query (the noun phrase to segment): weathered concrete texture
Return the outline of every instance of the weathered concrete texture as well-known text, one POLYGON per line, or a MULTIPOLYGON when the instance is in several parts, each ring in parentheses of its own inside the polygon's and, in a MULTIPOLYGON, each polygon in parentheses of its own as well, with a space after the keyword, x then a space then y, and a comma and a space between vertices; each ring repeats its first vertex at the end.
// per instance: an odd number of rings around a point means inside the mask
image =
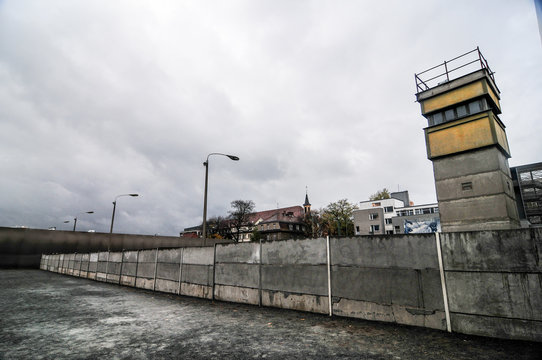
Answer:
POLYGON ((175 249, 161 249, 158 253, 158 262, 161 263, 175 263, 179 264, 181 259, 181 256, 182 248, 179 248, 175 249))
POLYGON ((214 265, 214 248, 210 247, 206 248, 185 248, 183 252, 183 264, 209 265, 214 265))
POLYGON ((396 268, 425 269, 427 268, 438 269, 438 263, 435 239, 433 234, 421 234, 417 235, 372 236, 357 237, 355 238, 330 238, 331 256, 331 265, 358 266, 370 268, 396 268))
POLYGON ((279 291, 262 290, 262 305, 267 306, 301 311, 305 311, 324 314, 329 314, 329 298, 326 296, 322 296, 302 294, 295 294, 279 291))
POLYGON ((441 240, 449 303, 453 330, 466 333, 507 338, 526 339, 542 341, 542 267, 540 263, 542 243, 541 231, 537 229, 524 229, 509 231, 492 231, 461 233, 441 233, 441 240))
POLYGON ((169 293, 178 294, 179 292, 179 283, 178 281, 174 281, 161 279, 156 279, 155 290, 157 291, 169 293))
POLYGON ((154 290, 155 282, 154 284, 154 279, 139 278, 139 276, 136 280, 136 287, 145 289, 150 290, 154 290))
POLYGON ((311 266, 305 265, 262 265, 262 289, 280 291, 291 293, 315 295, 328 295, 327 276, 327 267, 324 265, 311 266))
POLYGON ((435 183, 439 201, 454 200, 467 197, 486 196, 503 193, 505 193, 512 198, 514 198, 514 192, 511 178, 500 170, 496 170, 490 172, 479 174, 463 176, 440 180, 435 183), (472 189, 466 190, 462 190, 462 183, 470 182, 472 185, 472 189))
POLYGON ((449 294, 450 311, 463 313, 492 316, 507 318, 528 319, 542 322, 542 274, 481 272, 446 272, 446 278, 449 294))
POLYGON ((447 271, 495 271, 510 272, 514 271, 523 272, 542 272, 542 265, 540 261, 542 257, 542 232, 538 229, 522 229, 507 231, 490 231, 459 233, 444 233, 440 234, 444 266, 447 271))
MULTIPOLYGON (((488 336, 496 338, 513 338, 519 340, 528 340, 532 341, 534 339, 540 341, 542 340, 542 322, 538 321, 537 322, 518 319, 487 317, 465 314, 454 314, 451 318, 452 328, 457 332, 474 335, 488 336)), ((542 351, 538 356, 542 357, 542 351)), ((513 358, 519 358, 515 356, 513 358)))
POLYGON ((138 261, 139 254, 138 256, 139 251, 124 251, 123 254, 123 262, 126 263, 134 263, 138 261))
POLYGON ((182 269, 181 278, 183 283, 199 284, 200 285, 211 286, 213 279, 213 270, 212 266, 202 265, 195 265, 183 264, 182 269))
POLYGON ((212 286, 208 286, 196 284, 186 283, 181 283, 181 295, 200 298, 208 299, 212 299, 213 295, 212 294, 212 286))
POLYGON ((216 250, 216 263, 235 263, 258 264, 260 261, 259 249, 260 245, 256 243, 238 243, 240 244, 217 245, 216 250))
POLYGON ((509 167, 508 160, 503 153, 492 148, 486 148, 457 154, 452 157, 437 159, 432 159, 434 172, 435 181, 475 174, 489 172, 499 170, 510 177, 511 176, 509 167))
POLYGON ((259 290, 243 287, 221 285, 217 284, 215 287, 215 299, 223 301, 235 302, 240 303, 251 304, 255 305, 259 304, 259 290))
POLYGON ((137 277, 143 278, 152 279, 154 278, 156 265, 155 263, 138 263, 137 268, 137 277))
POLYGON ((156 255, 157 249, 154 249, 150 250, 144 250, 139 252, 138 262, 139 261, 141 263, 155 263, 156 261, 156 255))
POLYGON ((456 154, 438 159, 433 159, 434 171, 442 230, 447 232, 511 229, 520 228, 519 219, 511 177, 507 159, 498 147, 493 146, 481 150, 471 151, 461 154, 456 154))
MULTIPOLYGON (((445 215, 445 220, 453 225, 457 222, 463 222, 467 225, 478 222, 479 230, 487 230, 496 228, 483 228, 489 226, 481 220, 489 222, 494 222, 499 221, 504 222, 509 216, 508 211, 515 209, 515 200, 504 193, 492 195, 445 201, 439 201, 439 211, 441 215, 441 221, 445 215)), ((517 222, 517 208, 515 214, 517 222)), ((466 232, 471 230, 462 230, 466 232)))
POLYGON ((171 280, 178 281, 179 277, 180 268, 180 264, 178 263, 158 263, 157 266, 157 270, 156 277, 160 279, 171 280))
POLYGON ((136 283, 136 279, 135 276, 129 276, 123 275, 122 277, 121 275, 120 284, 122 285, 134 287, 136 283))
POLYGON ((334 297, 346 298, 354 300, 360 300, 377 303, 384 305, 398 304, 411 307, 424 308, 431 311, 444 309, 440 279, 440 273, 436 270, 418 270, 373 268, 341 267, 334 266, 332 273, 332 293, 334 297))
POLYGON ((318 265, 327 263, 326 256, 326 240, 322 238, 317 239, 293 240, 266 242, 262 243, 262 263, 269 265, 295 264, 297 265, 301 264, 318 265))
POLYGON ((408 307, 396 304, 386 305, 372 302, 347 299, 343 298, 333 303, 333 312, 335 315, 351 317, 374 321, 395 322, 393 323, 426 327, 441 330, 446 330, 446 321, 444 311, 430 311, 422 308, 408 307))
POLYGON ((122 275, 131 276, 135 276, 138 264, 134 262, 135 263, 129 262, 124 262, 122 265, 122 275))
POLYGON ((247 288, 259 288, 259 265, 243 264, 216 264, 215 279, 216 284, 246 287, 247 288))

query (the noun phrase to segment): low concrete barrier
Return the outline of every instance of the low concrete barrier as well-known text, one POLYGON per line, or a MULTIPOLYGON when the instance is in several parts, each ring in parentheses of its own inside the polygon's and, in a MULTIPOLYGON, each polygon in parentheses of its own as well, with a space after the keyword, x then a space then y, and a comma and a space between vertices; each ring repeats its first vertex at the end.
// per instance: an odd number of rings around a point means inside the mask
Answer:
MULTIPOLYGON (((204 245, 202 239, 181 237, 123 234, 96 233, 65 231, 55 230, 56 231, 44 230, 0 227, 0 268, 27 267, 38 268, 42 253, 86 253, 110 250, 111 251, 139 250, 157 248, 199 247, 204 245)), ((207 244, 224 243, 231 243, 233 240, 215 239, 207 239, 207 244)))
POLYGON ((542 230, 528 230, 410 235, 374 236, 347 238, 293 240, 257 243, 217 244, 212 247, 193 247, 79 254, 46 254, 41 257, 40 268, 49 271, 168 293, 341 316, 397 323, 499 338, 542 341, 542 274, 540 260, 542 256, 542 230))

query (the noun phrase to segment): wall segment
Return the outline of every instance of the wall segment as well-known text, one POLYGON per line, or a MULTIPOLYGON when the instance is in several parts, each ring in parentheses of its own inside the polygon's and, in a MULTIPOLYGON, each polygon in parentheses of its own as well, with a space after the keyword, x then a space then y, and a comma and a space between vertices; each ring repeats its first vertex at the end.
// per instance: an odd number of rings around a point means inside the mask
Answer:
POLYGON ((40 267, 45 270, 158 291, 204 298, 328 314, 331 300, 331 314, 446 330, 447 320, 451 323, 451 331, 504 338, 542 341, 542 270, 540 262, 542 255, 542 230, 534 230, 490 231, 440 234, 443 271, 439 267, 437 242, 434 234, 376 236, 330 239, 328 249, 325 239, 313 239, 219 245, 212 247, 142 250, 137 251, 42 255, 40 267), (446 317, 443 292, 446 290, 450 316, 446 317))

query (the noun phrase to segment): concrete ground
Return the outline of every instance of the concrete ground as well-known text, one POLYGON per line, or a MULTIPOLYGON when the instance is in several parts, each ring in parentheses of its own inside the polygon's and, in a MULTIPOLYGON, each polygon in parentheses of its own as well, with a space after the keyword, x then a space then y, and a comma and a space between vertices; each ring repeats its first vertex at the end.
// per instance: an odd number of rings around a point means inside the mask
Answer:
POLYGON ((542 343, 501 340, 454 334, 420 328, 342 318, 284 310, 210 301, 152 292, 35 270, 0 270, 0 359, 148 359, 176 358, 191 359, 245 359, 255 358, 278 359, 427 359, 542 359, 542 343))

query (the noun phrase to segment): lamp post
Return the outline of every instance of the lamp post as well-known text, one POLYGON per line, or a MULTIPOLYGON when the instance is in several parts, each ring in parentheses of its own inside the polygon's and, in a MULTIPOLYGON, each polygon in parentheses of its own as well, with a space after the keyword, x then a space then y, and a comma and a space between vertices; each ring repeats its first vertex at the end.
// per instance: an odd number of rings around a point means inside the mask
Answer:
POLYGON ((133 194, 124 194, 116 196, 114 201, 113 202, 113 210, 111 223, 110 230, 110 234, 112 234, 114 221, 115 214, 116 208, 116 203, 118 198, 123 196, 127 196, 136 197, 140 195, 136 193, 131 193, 133 194))
POLYGON ((205 166, 205 179, 204 198, 203 221, 202 235, 204 243, 204 247, 206 244, 206 227, 207 205, 207 199, 208 179, 209 161, 209 157, 212 155, 218 155, 225 156, 229 158, 234 161, 238 161, 239 157, 232 155, 225 154, 221 153, 210 153, 207 157, 206 161, 202 164, 205 166))
POLYGON ((77 215, 74 219, 74 223, 73 232, 75 232, 76 228, 77 220, 77 216, 83 214, 92 214, 95 212, 93 211, 88 211, 86 212, 82 212, 78 214, 77 215))

